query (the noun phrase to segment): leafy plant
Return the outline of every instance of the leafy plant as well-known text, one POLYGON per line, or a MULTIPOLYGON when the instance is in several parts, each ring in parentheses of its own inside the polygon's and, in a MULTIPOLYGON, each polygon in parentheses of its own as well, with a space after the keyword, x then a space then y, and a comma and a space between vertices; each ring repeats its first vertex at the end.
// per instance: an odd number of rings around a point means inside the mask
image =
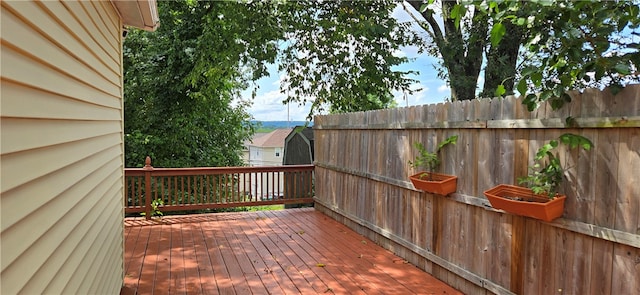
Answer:
MULTIPOLYGON (((152 210, 151 211, 151 216, 162 216, 164 215, 162 211, 158 209, 160 208, 159 207, 164 205, 164 201, 163 200, 158 198, 158 199, 153 200, 151 203, 152 210)), ((146 212, 142 212, 141 215, 144 216, 146 215, 146 212)))
MULTIPOLYGON (((449 144, 456 144, 459 135, 455 135, 449 137, 437 145, 437 149, 433 152, 429 152, 422 143, 418 142, 414 143, 414 147, 419 151, 419 155, 415 159, 414 161, 409 161, 410 166, 416 168, 423 167, 430 172, 429 175, 431 181, 432 179, 431 173, 439 166, 441 162, 439 155, 440 150, 445 146, 449 144)), ((424 173, 422 176, 423 177, 428 173, 424 173)))
MULTIPOLYGON (((640 24, 638 1, 578 1, 564 0, 542 1, 491 1, 500 3, 483 4, 488 1, 474 1, 475 8, 490 14, 494 20, 491 35, 492 45, 501 42, 502 36, 508 37, 510 33, 504 34, 506 24, 527 32, 523 37, 519 52, 524 56, 515 85, 529 111, 535 110, 541 102, 548 101, 553 109, 557 109, 572 100, 566 90, 610 87, 614 95, 625 85, 638 82, 640 78, 636 70, 640 64, 638 40, 628 36, 638 36, 640 24)), ((497 96, 504 94, 506 83, 496 91, 497 96)), ((508 78, 507 83, 514 81, 508 78)))
POLYGON ((562 135, 556 140, 552 140, 539 148, 534 159, 534 165, 529 167, 530 172, 527 176, 518 178, 518 182, 527 186, 536 194, 541 195, 545 195, 552 199, 557 195, 557 191, 560 184, 563 180, 563 174, 565 170, 562 166, 557 156, 552 153, 552 150, 558 147, 559 143, 563 143, 573 149, 577 147, 581 147, 585 150, 590 150, 593 144, 590 140, 583 136, 567 133, 562 135))

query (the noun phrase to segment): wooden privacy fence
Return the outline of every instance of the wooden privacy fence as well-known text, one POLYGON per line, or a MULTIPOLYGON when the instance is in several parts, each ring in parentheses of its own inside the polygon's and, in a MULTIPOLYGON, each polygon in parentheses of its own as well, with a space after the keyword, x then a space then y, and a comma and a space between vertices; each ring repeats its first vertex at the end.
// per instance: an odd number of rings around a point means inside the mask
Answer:
POLYGON ((313 203, 313 165, 295 165, 260 167, 208 167, 186 168, 155 168, 151 166, 151 159, 147 157, 144 168, 125 168, 125 213, 145 212, 145 217, 150 218, 153 200, 162 200, 159 211, 179 211, 280 204, 313 203))
POLYGON ((467 294, 640 294, 640 86, 633 84, 614 96, 610 92, 590 89, 582 93, 571 93, 573 101, 561 110, 552 111, 546 103, 534 112, 528 112, 518 98, 486 99, 337 115, 317 116, 314 121, 316 180, 316 208, 334 217, 467 294), (558 156, 566 170, 560 191, 567 195, 563 218, 547 223, 494 210, 484 196, 483 191, 501 183, 517 184, 517 178, 526 175, 537 149, 543 144, 567 132, 583 135, 595 143, 592 151, 557 149, 558 156), (458 144, 444 148, 440 172, 458 176, 457 192, 446 197, 416 191, 407 178, 414 171, 407 163, 417 155, 412 143, 421 142, 430 149, 449 136, 458 134, 458 144))

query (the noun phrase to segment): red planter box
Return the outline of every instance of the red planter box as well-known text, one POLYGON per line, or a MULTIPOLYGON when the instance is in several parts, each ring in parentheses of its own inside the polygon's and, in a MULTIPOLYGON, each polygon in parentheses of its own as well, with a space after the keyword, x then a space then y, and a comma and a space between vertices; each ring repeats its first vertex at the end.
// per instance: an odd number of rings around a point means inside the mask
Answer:
POLYGON ((501 184, 484 192, 485 195, 490 202, 493 208, 500 209, 513 214, 530 217, 549 222, 561 216, 564 210, 564 202, 567 196, 559 195, 552 199, 547 197, 534 194, 531 189, 512 185, 501 184))
POLYGON ((457 176, 435 173, 421 172, 416 174, 409 177, 411 181, 416 189, 435 194, 442 195, 447 195, 451 193, 456 192, 457 188, 457 176))

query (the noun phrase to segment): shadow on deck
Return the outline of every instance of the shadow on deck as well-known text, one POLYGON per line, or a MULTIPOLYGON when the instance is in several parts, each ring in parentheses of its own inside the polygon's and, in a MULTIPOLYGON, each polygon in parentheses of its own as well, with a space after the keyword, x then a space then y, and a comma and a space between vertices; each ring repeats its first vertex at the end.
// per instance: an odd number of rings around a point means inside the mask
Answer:
POLYGON ((272 211, 205 214, 166 217, 159 221, 130 218, 125 218, 125 278, 121 294, 342 294, 461 294, 454 289, 346 227, 312 208, 272 211))

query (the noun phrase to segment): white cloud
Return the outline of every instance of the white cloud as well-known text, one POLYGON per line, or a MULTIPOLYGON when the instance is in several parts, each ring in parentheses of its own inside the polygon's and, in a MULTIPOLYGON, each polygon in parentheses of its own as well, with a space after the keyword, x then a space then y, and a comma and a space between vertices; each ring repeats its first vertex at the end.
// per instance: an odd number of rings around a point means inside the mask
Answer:
POLYGON ((398 57, 400 58, 408 56, 407 55, 407 53, 403 50, 397 49, 399 50, 395 50, 392 54, 393 56, 398 57))
POLYGON ((288 80, 287 78, 287 74, 285 73, 279 73, 278 79, 273 81, 273 82, 270 84, 279 88, 282 84, 284 80, 288 80))
POLYGON ((307 116, 309 112, 309 106, 303 106, 301 107, 295 104, 290 104, 288 108, 284 103, 276 108, 266 109, 268 108, 261 108, 253 110, 252 113, 255 120, 264 121, 305 121, 307 116))
POLYGON ((261 95, 260 97, 256 97, 257 102, 261 101, 265 104, 270 105, 281 105, 283 100, 286 98, 286 95, 282 93, 278 90, 273 90, 268 92, 261 95))
POLYGON ((266 121, 284 121, 288 120, 295 121, 304 121, 309 112, 310 105, 303 106, 299 106, 295 103, 287 105, 282 102, 287 96, 276 89, 266 92, 258 91, 252 105, 248 110, 253 116, 255 120, 266 121))
POLYGON ((411 94, 405 94, 401 92, 397 91, 393 91, 394 98, 399 108, 400 107, 430 104, 439 103, 444 101, 445 97, 443 94, 434 93, 429 86, 421 83, 417 83, 412 85, 413 89, 422 89, 411 94))
POLYGON ((450 91, 450 87, 448 85, 444 84, 443 84, 437 88, 437 92, 440 93, 448 92, 450 91))

